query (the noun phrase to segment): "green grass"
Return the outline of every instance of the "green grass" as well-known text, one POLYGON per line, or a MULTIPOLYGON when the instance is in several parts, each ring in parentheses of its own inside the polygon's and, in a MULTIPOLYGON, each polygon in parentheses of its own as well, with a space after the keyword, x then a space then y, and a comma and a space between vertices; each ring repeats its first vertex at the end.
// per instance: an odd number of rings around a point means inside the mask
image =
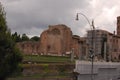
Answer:
POLYGON ((33 78, 44 78, 42 77, 49 78, 61 78, 70 77, 70 74, 66 73, 62 73, 64 74, 51 75, 47 74, 34 74, 26 76, 21 75, 14 77, 10 77, 13 78, 28 78, 26 77, 33 78))
POLYGON ((49 63, 53 63, 66 62, 70 62, 70 57, 56 56, 37 56, 29 55, 25 55, 23 59, 23 61, 29 61, 34 62, 38 62, 43 63, 41 62, 46 63, 44 62, 49 63))
MULTIPOLYGON (((41 55, 43 56, 38 55, 40 56, 36 55, 24 55, 23 58, 23 62, 35 62, 39 64, 33 64, 32 66, 34 67, 39 66, 37 67, 41 66, 45 67, 42 69, 44 69, 46 73, 36 74, 28 75, 24 76, 26 75, 20 75, 6 79, 9 80, 40 80, 42 78, 62 78, 60 79, 64 78, 68 78, 72 75, 69 74, 69 72, 62 72, 60 74, 58 69, 58 74, 53 75, 53 73, 51 76, 50 72, 51 74, 51 69, 49 69, 49 63, 52 64, 50 63, 55 63, 55 64, 52 65, 58 65, 56 63, 64 64, 64 63, 68 63, 73 64, 74 62, 71 63, 70 59, 71 61, 70 57, 58 56, 45 56, 41 55)), ((31 67, 31 64, 21 64, 24 68, 28 68, 31 67)), ((61 68, 60 69, 61 71, 61 68)))
POLYGON ((49 75, 45 74, 47 75, 43 74, 45 75, 40 74, 37 74, 26 76, 21 75, 19 76, 9 78, 6 80, 24 80, 28 79, 31 80, 35 80, 33 79, 38 80, 44 78, 49 78, 47 79, 52 78, 60 78, 58 79, 62 78, 60 79, 65 78, 70 78, 72 76, 70 74, 66 73, 64 74, 60 75, 62 74, 55 75, 51 75, 53 76, 49 75))

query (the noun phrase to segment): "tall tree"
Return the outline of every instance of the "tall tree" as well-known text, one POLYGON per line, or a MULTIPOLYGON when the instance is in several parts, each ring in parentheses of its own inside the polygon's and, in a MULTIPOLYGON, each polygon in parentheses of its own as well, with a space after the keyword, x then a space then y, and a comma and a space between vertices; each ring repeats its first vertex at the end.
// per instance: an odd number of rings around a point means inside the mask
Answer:
POLYGON ((22 34, 22 39, 21 37, 22 41, 29 41, 29 37, 25 34, 22 34))
POLYGON ((21 42, 21 39, 20 34, 19 36, 17 32, 16 31, 13 35, 12 33, 12 37, 15 42, 21 42))
POLYGON ((39 41, 40 39, 40 37, 36 36, 34 36, 29 40, 34 41, 39 41))
POLYGON ((0 4, 0 80, 4 80, 9 76, 18 70, 19 65, 20 61, 21 63, 22 57, 18 49, 16 48, 15 43, 12 38, 10 31, 8 29, 6 21, 6 14, 3 7, 2 6, 1 2, 0 4))

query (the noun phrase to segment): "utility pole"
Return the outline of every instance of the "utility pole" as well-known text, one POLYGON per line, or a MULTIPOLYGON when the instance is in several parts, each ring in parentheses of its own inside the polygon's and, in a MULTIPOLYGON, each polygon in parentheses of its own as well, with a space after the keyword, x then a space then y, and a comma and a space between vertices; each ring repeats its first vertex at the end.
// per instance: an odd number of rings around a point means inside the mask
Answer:
POLYGON ((91 29, 92 33, 92 37, 90 38, 92 38, 91 43, 91 49, 89 50, 90 54, 91 62, 91 80, 95 79, 93 77, 93 71, 94 65, 93 67, 94 55, 94 50, 93 50, 95 46, 94 45, 94 37, 95 31, 94 20, 92 20, 91 24, 89 20, 83 13, 77 13, 76 18, 76 20, 79 20, 78 16, 79 14, 83 16, 87 21, 91 29))

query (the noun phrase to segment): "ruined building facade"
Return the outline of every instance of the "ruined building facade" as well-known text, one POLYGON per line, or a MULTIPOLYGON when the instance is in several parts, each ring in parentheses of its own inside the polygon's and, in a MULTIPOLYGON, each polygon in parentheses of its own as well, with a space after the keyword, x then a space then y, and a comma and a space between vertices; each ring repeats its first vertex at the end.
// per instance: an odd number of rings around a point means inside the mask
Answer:
POLYGON ((80 45, 82 41, 80 41, 80 37, 76 35, 73 35, 71 29, 65 25, 61 24, 59 25, 50 25, 47 30, 43 31, 40 36, 40 41, 38 42, 22 42, 18 43, 18 46, 23 53, 26 54, 33 54, 44 55, 48 55, 61 56, 70 55, 72 50, 74 51, 74 56, 80 57, 79 56, 79 54, 83 52, 79 51, 81 50, 79 49, 83 47, 81 46, 80 45))
POLYGON ((83 46, 81 45, 80 45, 82 41, 80 41, 80 37, 76 35, 73 35, 71 29, 65 25, 61 24, 59 25, 52 25, 54 26, 50 25, 49 28, 50 29, 48 29, 43 32, 42 33, 40 37, 40 50, 42 55, 52 55, 61 56, 70 55, 72 51, 74 52, 74 56, 75 56, 79 57, 82 52, 81 53, 80 48, 83 46))
POLYGON ((71 28, 66 27, 68 26, 62 25, 56 25, 54 26, 49 26, 49 29, 44 31, 41 35, 40 38, 40 46, 41 44, 40 49, 41 53, 45 54, 49 54, 48 55, 50 54, 55 55, 63 55, 67 52, 70 52, 72 47, 72 33, 70 29, 71 28))
POLYGON ((76 56, 80 58, 81 59, 88 59, 90 56, 89 50, 92 48, 93 48, 95 56, 98 60, 100 59, 112 61, 116 60, 116 61, 120 60, 120 16, 118 17, 117 18, 117 24, 116 33, 111 33, 107 31, 99 29, 91 30, 90 29, 87 33, 87 37, 84 37, 82 38, 76 35, 73 35, 71 29, 65 25, 62 24, 58 25, 50 25, 47 30, 43 31, 40 36, 40 40, 37 42, 22 42, 17 44, 20 49, 24 54, 29 55, 48 55, 61 56, 70 55, 72 51, 74 54, 74 56, 76 56))

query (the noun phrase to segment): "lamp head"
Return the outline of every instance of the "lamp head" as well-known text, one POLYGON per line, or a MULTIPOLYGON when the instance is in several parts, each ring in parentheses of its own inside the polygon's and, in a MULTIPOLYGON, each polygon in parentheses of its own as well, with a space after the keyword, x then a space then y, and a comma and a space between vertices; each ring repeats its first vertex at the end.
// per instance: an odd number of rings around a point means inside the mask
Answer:
POLYGON ((79 20, 78 15, 78 14, 77 12, 76 18, 77 22, 79 20))

